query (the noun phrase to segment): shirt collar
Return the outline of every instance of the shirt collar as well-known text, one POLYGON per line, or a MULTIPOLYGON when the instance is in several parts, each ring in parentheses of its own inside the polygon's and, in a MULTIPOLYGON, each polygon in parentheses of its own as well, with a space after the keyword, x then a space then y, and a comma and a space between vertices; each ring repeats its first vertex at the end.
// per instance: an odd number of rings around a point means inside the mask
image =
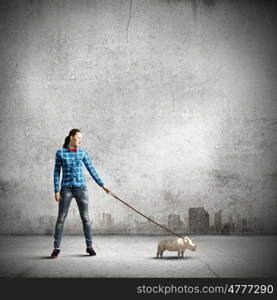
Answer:
MULTIPOLYGON (((67 149, 72 148, 68 145, 66 148, 69 153, 69 150, 67 149)), ((77 145, 76 150, 77 153, 79 151, 79 147, 77 145)))

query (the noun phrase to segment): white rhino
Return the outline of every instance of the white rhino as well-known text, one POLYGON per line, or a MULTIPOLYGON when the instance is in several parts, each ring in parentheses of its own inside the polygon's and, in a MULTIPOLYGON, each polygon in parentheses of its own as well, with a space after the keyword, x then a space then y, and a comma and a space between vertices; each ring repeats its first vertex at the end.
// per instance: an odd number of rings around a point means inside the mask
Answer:
POLYGON ((184 252, 187 248, 188 249, 195 252, 197 245, 192 242, 190 238, 186 237, 182 238, 166 240, 163 240, 159 242, 157 251, 156 258, 163 257, 163 253, 165 250, 170 251, 177 251, 178 253, 178 257, 182 257, 184 256, 184 252))

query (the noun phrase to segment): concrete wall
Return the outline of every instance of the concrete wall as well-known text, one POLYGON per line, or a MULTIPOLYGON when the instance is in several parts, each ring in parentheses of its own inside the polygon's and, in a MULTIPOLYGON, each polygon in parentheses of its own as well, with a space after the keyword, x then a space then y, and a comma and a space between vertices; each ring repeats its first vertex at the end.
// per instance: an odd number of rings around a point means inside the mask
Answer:
MULTIPOLYGON (((202 207, 208 212, 212 232, 215 212, 221 219, 217 224, 235 224, 234 232, 276 232, 277 126, 276 73, 276 8, 271 1, 144 1, 134 0, 84 1, 33 1, 1 1, 1 41, 0 48, 1 92, 0 195, 0 232, 10 234, 35 233, 53 233, 58 207, 54 200, 53 181, 54 156, 71 128, 80 128, 83 133, 83 148, 89 152, 95 167, 106 186, 123 199, 157 221, 167 226, 168 220, 179 220, 177 230, 184 232, 188 229, 188 208, 202 207)), ((147 233, 164 232, 102 191, 85 170, 91 204, 90 209, 95 233, 147 233)), ((77 206, 74 199, 65 226, 65 233, 83 233, 77 206)))

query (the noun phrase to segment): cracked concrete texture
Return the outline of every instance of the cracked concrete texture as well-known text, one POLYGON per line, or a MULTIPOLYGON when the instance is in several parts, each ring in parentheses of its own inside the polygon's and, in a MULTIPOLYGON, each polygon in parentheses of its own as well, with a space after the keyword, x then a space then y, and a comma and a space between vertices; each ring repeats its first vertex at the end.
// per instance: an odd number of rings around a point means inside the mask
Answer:
MULTIPOLYGON (((0 116, 1 132, 5 134, 4 142, 0 144, 0 234, 48 234, 53 230, 58 209, 53 198, 53 179, 54 155, 71 128, 80 128, 83 132, 83 147, 91 155, 93 163, 103 181, 115 194, 158 222, 166 225, 168 214, 178 214, 184 223, 188 224, 188 208, 202 206, 209 212, 212 226, 214 213, 222 209, 222 224, 232 218, 256 222, 255 231, 276 234, 277 125, 276 78, 276 10, 270 1, 200 1, 116 0, 21 1, 8 0, 0 2, 1 54, 0 68, 1 102, 0 116)), ((145 220, 103 193, 85 171, 95 229, 99 233, 143 233, 135 225, 145 220), (102 224, 102 213, 109 214, 114 221, 113 226, 102 224)), ((80 221, 74 202, 68 216, 66 233, 81 233, 80 221)), ((143 231, 144 234, 154 233, 153 227, 143 231)))
POLYGON ((132 8, 132 0, 130 0, 129 15, 127 24, 126 29, 127 37, 127 41, 128 43, 129 29, 130 24, 131 20, 132 8))
POLYGON ((31 278, 94 277, 123 277, 191 278, 195 277, 202 278, 214 277, 236 278, 251 277, 255 278, 277 276, 275 255, 277 243, 277 236, 230 236, 226 237, 208 236, 193 236, 193 240, 199 245, 196 252, 186 251, 183 259, 177 258, 177 254, 173 252, 164 252, 164 259, 155 259, 158 241, 173 236, 130 236, 108 235, 95 235, 94 240, 94 248, 98 254, 94 257, 89 257, 85 252, 84 237, 67 235, 63 237, 60 256, 56 259, 49 259, 52 249, 52 236, 2 236, 0 238, 0 267, 0 276, 13 278, 18 277, 31 278))

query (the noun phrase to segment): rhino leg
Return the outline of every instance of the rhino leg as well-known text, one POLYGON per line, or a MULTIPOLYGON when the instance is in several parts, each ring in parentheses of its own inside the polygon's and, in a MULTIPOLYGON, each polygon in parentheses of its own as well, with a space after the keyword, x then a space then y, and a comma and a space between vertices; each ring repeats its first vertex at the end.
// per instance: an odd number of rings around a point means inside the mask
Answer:
POLYGON ((160 254, 159 247, 156 254, 156 258, 159 258, 160 254))
POLYGON ((158 245, 157 254, 156 252, 156 257, 159 258, 159 255, 162 259, 163 251, 164 251, 163 247, 159 246, 158 245))

